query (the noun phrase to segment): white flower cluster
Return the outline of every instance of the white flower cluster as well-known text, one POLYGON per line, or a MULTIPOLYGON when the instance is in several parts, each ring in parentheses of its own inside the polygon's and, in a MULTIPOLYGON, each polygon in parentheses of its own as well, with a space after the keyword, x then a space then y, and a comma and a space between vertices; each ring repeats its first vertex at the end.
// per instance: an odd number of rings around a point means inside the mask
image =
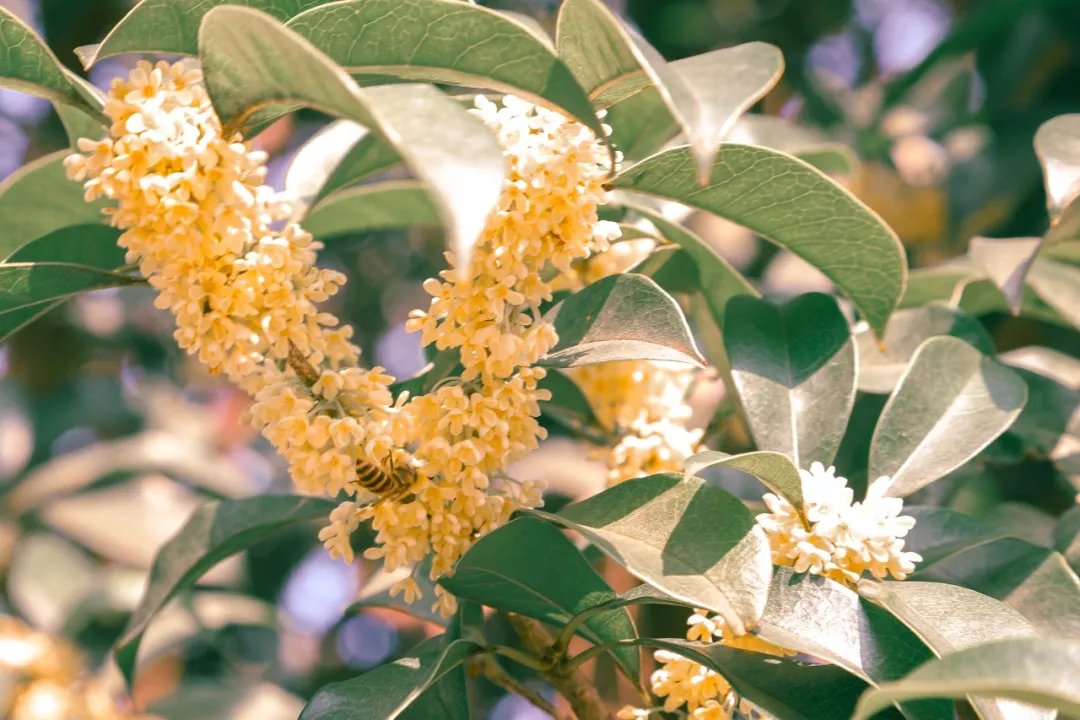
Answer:
POLYGON ((775 564, 791 566, 798 572, 808 572, 826 577, 853 587, 865 572, 880 580, 890 576, 901 580, 914 571, 916 563, 923 559, 916 553, 903 551, 904 538, 915 523, 915 518, 901 515, 903 500, 884 495, 891 479, 882 476, 871 483, 863 502, 853 502, 853 494, 845 478, 835 475, 835 469, 815 461, 809 471, 800 470, 806 507, 805 520, 787 500, 770 493, 763 496, 770 513, 758 515, 757 521, 769 537, 775 564))

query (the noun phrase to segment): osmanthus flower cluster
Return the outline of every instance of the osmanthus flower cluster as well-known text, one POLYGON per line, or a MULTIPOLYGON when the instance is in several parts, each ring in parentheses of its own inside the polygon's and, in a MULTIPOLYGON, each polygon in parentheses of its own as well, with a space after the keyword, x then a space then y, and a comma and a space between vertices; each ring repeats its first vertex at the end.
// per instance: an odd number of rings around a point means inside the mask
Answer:
MULTIPOLYGON (((809 471, 800 469, 805 507, 805 520, 788 500, 771 493, 763 496, 769 511, 756 518, 770 540, 774 564, 793 567, 797 571, 820 575, 852 587, 867 573, 878 579, 905 579, 922 559, 917 553, 903 551, 904 538, 916 521, 902 514, 903 500, 885 496, 891 478, 881 477, 870 484, 865 500, 856 503, 845 478, 835 475, 835 469, 814 461, 809 471)), ((695 720, 729 720, 737 708, 746 716, 753 708, 739 708, 740 702, 722 675, 678 654, 662 650, 654 653, 660 668, 651 675, 651 689, 656 696, 664 699, 664 710, 669 712, 682 708, 695 720)), ((795 654, 751 635, 735 636, 720 617, 698 609, 688 621, 687 639, 708 643, 719 642, 732 647, 774 655, 795 654)), ((617 715, 622 720, 637 720, 648 717, 651 711, 627 706, 617 715)))
MULTIPOLYGON (((687 427, 692 411, 686 400, 697 374, 696 369, 684 364, 634 360, 597 364, 574 369, 569 372, 587 398, 599 422, 617 437, 615 444, 604 451, 609 484, 657 473, 682 471, 686 459, 701 449, 702 429, 687 427)), ((578 289, 610 275, 627 271, 650 254, 656 248, 656 242, 648 237, 622 240, 610 244, 610 249, 575 264, 574 272, 565 276, 561 282, 568 288, 578 289)))
POLYGON ((0 675, 4 680, 4 691, 0 695, 0 716, 13 720, 155 720, 150 716, 126 711, 120 707, 104 679, 89 672, 78 652, 66 643, 48 634, 32 629, 12 616, 0 616, 0 675))
MULTIPOLYGON (((571 263, 607 247, 611 229, 598 224, 596 205, 604 200, 608 158, 604 145, 584 126, 509 96, 501 108, 480 97, 475 112, 499 136, 510 167, 503 193, 466 268, 450 256, 450 269, 424 285, 433 298, 430 308, 409 320, 427 344, 460 351, 463 373, 420 398, 392 397, 392 378, 380 368, 362 369, 350 329, 318 307, 345 282, 340 273, 315 267, 317 242, 290 218, 290 207, 265 184, 266 155, 250 149, 239 136, 225 137, 197 71, 178 65, 142 63, 110 87, 105 112, 111 120, 108 139, 82 140, 66 164, 71 178, 85 181, 86 198, 113 198, 112 224, 124 230, 119 242, 159 294, 156 304, 175 315, 177 343, 254 396, 250 419, 288 460, 295 483, 305 492, 352 496, 334 511, 320 537, 333 554, 351 561, 350 534, 369 518, 378 537, 365 556, 382 559, 387 570, 417 566, 430 556, 430 577, 445 575, 478 537, 504 523, 514 510, 542 502, 537 486, 505 477, 501 469, 536 446, 545 433, 537 422, 544 370, 532 366, 557 340, 553 326, 541 321, 540 304, 551 299, 550 270, 569 272, 571 263), (375 503, 357 481, 357 463, 373 463, 417 477, 407 493, 375 503)), ((419 584, 410 576, 395 587, 411 602, 419 595, 419 584)), ((453 609, 453 598, 443 594, 437 604, 445 613, 453 609)))

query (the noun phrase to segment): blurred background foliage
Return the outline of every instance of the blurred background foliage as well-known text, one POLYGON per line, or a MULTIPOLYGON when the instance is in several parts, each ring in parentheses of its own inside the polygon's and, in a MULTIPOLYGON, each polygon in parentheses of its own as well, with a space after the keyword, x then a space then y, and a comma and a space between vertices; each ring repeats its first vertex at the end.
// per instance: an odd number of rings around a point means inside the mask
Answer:
MULTIPOLYGON (((1044 188, 1031 141, 1038 125, 1054 115, 1080 111, 1080 4, 1072 0, 623 0, 612 3, 670 60, 754 39, 780 46, 788 71, 756 110, 797 120, 854 149, 862 163, 846 182, 898 231, 916 268, 964 253, 971 236, 1041 236, 1047 224, 1044 188)), ((154 552, 202 499, 289 490, 284 464, 242 422, 245 398, 183 357, 171 339, 171 319, 154 309, 145 288, 83 294, 20 331, 0 353, 0 562, 4 575, 0 608, 76 643, 95 661, 103 659, 136 600, 154 552)), ((294 718, 314 688, 384 662, 433 632, 433 626, 390 609, 345 613, 368 569, 330 560, 318 545, 312 527, 285 532, 217 568, 197 591, 156 622, 137 690, 138 701, 167 717, 294 718)), ((369 359, 406 378, 425 364, 418 342, 401 327, 409 310, 427 304, 420 283, 441 268, 441 241, 436 234, 413 231, 337 239, 321 256, 351 277, 334 310, 353 324, 369 359)), ((62 61, 81 74, 72 48, 99 41, 131 5, 130 0, 0 0, 41 32, 62 61)), ((828 286, 821 276, 797 260, 719 221, 698 217, 691 224, 768 292, 781 297, 828 286)), ((0 178, 27 161, 67 145, 61 124, 46 101, 0 89, 0 178)), ((1051 515, 1072 501, 1063 484, 1027 482, 1048 468, 1034 459, 1024 473, 966 490, 973 509, 1000 500, 1025 500, 1011 520, 1030 537, 1050 531, 1051 515)), ((1044 344, 1076 355, 1080 345, 1074 331, 1000 313, 984 318, 1000 350, 1044 344)), ((256 140, 272 154, 271 182, 280 187, 292 154, 324 121, 302 113, 275 124, 256 140)), ((498 719, 535 717, 535 708, 490 689, 475 705, 498 719)), ((555 0, 501 0, 484 4, 530 13, 551 25, 555 0)), ((111 58, 96 65, 89 77, 99 87, 126 71, 134 59, 111 58)), ((549 463, 562 476, 602 471, 559 449, 549 463)), ((682 623, 677 614, 643 618, 643 623, 682 623)))

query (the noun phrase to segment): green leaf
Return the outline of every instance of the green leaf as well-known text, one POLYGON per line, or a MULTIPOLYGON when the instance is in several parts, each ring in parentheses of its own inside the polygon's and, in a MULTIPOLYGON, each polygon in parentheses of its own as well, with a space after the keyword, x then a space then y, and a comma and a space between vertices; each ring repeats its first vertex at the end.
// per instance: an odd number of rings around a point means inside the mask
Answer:
POLYGON ((64 103, 54 102, 53 105, 63 126, 71 147, 75 148, 79 139, 84 138, 95 140, 102 139, 108 132, 107 128, 101 118, 86 111, 64 103))
POLYGON ((448 243, 462 265, 467 266, 472 248, 500 194, 506 166, 498 142, 480 120, 430 85, 417 84, 381 86, 362 90, 346 74, 316 48, 266 14, 242 7, 222 6, 207 12, 200 30, 200 52, 207 88, 224 125, 237 128, 256 111, 272 106, 303 105, 365 125, 388 141, 429 189, 434 204, 447 229, 448 243))
POLYGON ((973 546, 918 571, 920 578, 964 586, 999 600, 1017 610, 1045 636, 1054 637, 1080 638, 1080 580, 1060 553, 1014 538, 1003 538, 973 546))
POLYGON ((565 374, 557 370, 551 370, 537 383, 540 389, 548 390, 552 395, 551 400, 541 402, 540 407, 543 414, 571 431, 575 434, 597 444, 604 445, 613 444, 616 440, 613 434, 601 424, 587 398, 575 382, 565 374))
POLYGON ((701 284, 700 273, 692 257, 684 250, 676 245, 662 244, 626 272, 642 275, 651 279, 666 292, 673 294, 690 294, 697 293, 701 284))
POLYGON ((264 12, 283 21, 328 0, 141 0, 112 29, 101 43, 75 50, 87 70, 100 58, 124 54, 145 53, 163 53, 193 55, 198 54, 198 31, 203 18, 212 8, 225 4, 244 5, 264 12))
POLYGON ((608 107, 649 88, 653 89, 689 140, 700 177, 707 178, 718 147, 739 116, 773 87, 783 73, 783 57, 775 46, 757 42, 716 50, 669 64, 639 35, 628 27, 599 0, 565 0, 560 11, 556 30, 558 52, 598 107, 608 107))
POLYGON ((1076 505, 1061 516, 1056 524, 1053 534, 1053 540, 1054 548, 1060 552, 1074 571, 1080 570, 1080 505, 1076 505))
POLYGON ((287 25, 319 48, 350 73, 460 85, 515 94, 560 110, 591 128, 598 138, 606 136, 588 97, 564 63, 556 57, 550 45, 535 36, 535 31, 511 16, 483 7, 454 0, 345 0, 316 7, 290 20, 287 25))
POLYGON ((903 498, 966 463, 1009 427, 1019 415, 1027 400, 1027 387, 1016 372, 986 357, 962 340, 945 336, 928 339, 916 352, 906 372, 885 405, 871 441, 868 477, 872 479, 884 476, 892 478, 887 494, 903 498))
POLYGON ((845 145, 831 140, 814 130, 790 122, 782 118, 768 115, 748 114, 739 118, 728 139, 732 142, 766 147, 796 156, 826 173, 851 174, 858 170, 859 162, 853 151, 845 145))
POLYGON ((721 452, 706 450, 687 458, 685 470, 687 475, 698 475, 707 468, 716 467, 735 469, 757 478, 772 492, 786 499, 801 513, 804 509, 805 502, 803 494, 802 480, 798 469, 785 454, 768 451, 750 452, 737 455, 730 455, 721 452))
POLYGON ((82 185, 66 178, 63 160, 70 152, 65 150, 42 157, 23 166, 0 183, 0 225, 4 230, 0 242, 0 256, 8 257, 23 245, 59 229, 75 225, 104 224, 107 219, 101 212, 107 205, 106 201, 85 202, 82 185))
POLYGON ((0 6, 0 47, 4 48, 0 56, 0 86, 35 95, 78 108, 98 118, 103 118, 100 99, 66 69, 37 34, 8 9, 0 6))
MULTIPOLYGON (((971 590, 950 584, 907 581, 901 582, 866 583, 860 586, 860 593, 884 607, 922 639, 938 657, 991 641, 1036 635, 1036 630, 1021 614, 1001 602, 971 590)), ((1008 718, 1040 720, 1052 720, 1056 716, 1051 712, 1019 707, 1008 701, 968 697, 983 720, 1004 720, 1008 718)))
POLYGON ((733 496, 698 479, 667 475, 657 475, 629 480, 588 499, 564 508, 556 517, 597 546, 635 576, 679 600, 721 614, 738 635, 755 624, 764 606, 772 566, 768 541, 743 504, 733 496))
POLYGON ((352 679, 327 685, 319 689, 305 707, 298 720, 356 720, 360 718, 377 718, 381 720, 392 720, 402 716, 426 691, 479 650, 476 644, 466 640, 453 640, 445 648, 412 653, 389 664, 380 666, 352 679))
POLYGON ((46 263, 26 263, 0 264, 0 315, 28 306, 34 306, 46 301, 61 299, 80 292, 139 283, 137 278, 99 270, 95 268, 71 264, 50 262, 46 263))
MULTIPOLYGON (((484 537, 459 560, 452 576, 441 579, 439 583, 456 596, 505 611, 517 613, 557 626, 565 626, 581 611, 616 598, 615 593, 564 534, 549 523, 534 517, 520 517, 484 537)), ((637 637, 629 612, 624 608, 589 615, 576 631, 594 644, 611 643, 637 637)), ((636 648, 614 648, 612 652, 620 666, 633 683, 637 683, 640 675, 640 656, 636 648)))
POLYGON ((1028 388, 1029 400, 1017 420, 1009 429, 1009 435, 1019 439, 1023 446, 1023 451, 1038 457, 1047 458, 1059 464, 1066 463, 1077 453, 1080 446, 1080 391, 1064 385, 1049 377, 1022 368, 1017 370, 1028 388))
POLYGON ((1046 258, 1040 257, 1033 262, 1027 276, 1028 285, 1038 297, 1057 312, 1076 328, 1080 328, 1080 269, 1071 265, 1046 258))
POLYGON ((14 333, 31 322, 62 304, 63 300, 39 302, 0 314, 0 342, 4 342, 14 333))
POLYGON ((780 658, 717 644, 705 645, 677 639, 658 639, 644 638, 643 645, 680 654, 722 675, 741 697, 781 720, 849 720, 859 696, 868 687, 863 680, 834 665, 810 664, 789 658, 780 658))
POLYGON ((438 227, 440 223, 439 215, 423 185, 414 181, 390 181, 382 183, 364 185, 339 191, 315 206, 302 222, 304 228, 314 236, 321 239, 338 236, 417 226, 428 227, 438 227))
POLYGON ((79 265, 104 270, 115 270, 125 265, 125 251, 116 244, 122 231, 110 226, 97 224, 67 226, 53 231, 22 246, 4 259, 3 263, 28 263, 59 262, 79 265))
POLYGON ((1072 356, 1051 348, 1036 346, 1030 346, 1015 349, 999 355, 1000 361, 1019 369, 1025 369, 1049 378, 1066 387, 1076 390, 1080 390, 1080 360, 1072 356))
POLYGON ((946 558, 971 548, 1003 537, 1006 533, 999 529, 971 516, 944 508, 924 506, 909 506, 904 506, 904 514, 914 518, 917 522, 905 538, 905 550, 919 554, 923 559, 920 567, 928 567, 946 558))
MULTIPOLYGON (((818 576, 794 574, 789 568, 779 567, 775 571, 767 605, 756 632, 765 641, 819 658, 844 669, 872 685, 899 678, 933 656, 920 639, 886 611, 860 598, 857 593, 838 583, 818 576)), ((949 720, 953 717, 951 706, 934 704, 903 708, 905 716, 912 720, 949 720)))
POLYGON ((743 294, 757 297, 759 293, 741 274, 701 238, 677 223, 670 222, 658 213, 636 204, 626 204, 626 207, 650 222, 664 239, 678 246, 692 260, 697 272, 699 288, 714 318, 720 325, 728 299, 743 294))
POLYGON ((856 368, 855 348, 847 321, 832 297, 818 293, 809 293, 795 298, 782 305, 746 296, 733 298, 728 304, 723 327, 725 345, 731 368, 731 374, 752 433, 759 448, 784 453, 799 467, 808 468, 813 461, 831 464, 845 431, 855 398, 856 368))
POLYGON ((330 171, 315 196, 317 202, 339 189, 357 184, 373 175, 389 169, 402 162, 402 158, 394 148, 376 133, 367 133, 347 149, 340 161, 330 171))
POLYGON ((1034 139, 1035 151, 1043 170, 1048 208, 1051 221, 1051 234, 1055 233, 1052 226, 1060 222, 1062 214, 1080 195, 1080 145, 1077 141, 1080 136, 1080 114, 1057 116, 1039 126, 1034 139))
POLYGON ((1006 698, 1057 710, 1067 716, 1080 716, 1080 685, 1075 681, 1080 675, 1080 641, 1038 638, 1016 638, 973 647, 927 663, 901 680, 867 692, 861 699, 853 720, 865 720, 892 703, 923 698, 962 698, 968 695, 1006 698))
POLYGON ((1042 246, 1043 238, 1035 237, 996 239, 975 236, 969 243, 968 256, 976 267, 980 269, 999 289, 1005 297, 1013 314, 1019 314, 1022 303, 1025 279, 1036 256, 1042 246))
POLYGON ((295 523, 325 518, 335 505, 334 500, 310 497, 272 495, 236 500, 208 502, 197 509, 177 534, 160 548, 154 561, 143 597, 114 648, 115 659, 129 686, 133 684, 138 647, 143 635, 153 618, 177 593, 193 585, 207 571, 223 559, 249 546, 276 531, 295 523))
MULTIPOLYGON (((360 140, 371 135, 366 127, 347 120, 334 120, 321 127, 299 147, 289 162, 284 181, 284 191, 293 197, 301 199, 310 207, 316 200, 329 177, 348 153, 360 140)), ((400 161, 395 152, 395 163, 400 161)))
POLYGON ((668 110, 655 87, 650 87, 608 108, 605 120, 612 128, 611 141, 624 155, 624 160, 640 160, 656 152, 679 132, 679 127, 668 110))
POLYGON ((941 303, 933 302, 921 307, 898 310, 891 317, 883 339, 879 342, 868 328, 855 334, 855 342, 859 357, 859 390, 873 393, 890 393, 902 376, 919 346, 931 337, 946 335, 960 338, 988 356, 994 354, 993 340, 982 324, 967 314, 941 303))
POLYGON ((889 316, 902 295, 907 276, 905 255, 897 237, 879 217, 831 179, 802 161, 765 148, 725 143, 718 151, 709 182, 704 188, 698 184, 691 156, 685 146, 664 151, 622 172, 613 182, 613 187, 671 199, 715 214, 741 224, 813 264, 847 294, 878 335, 883 332, 889 316))
POLYGON ((641 275, 623 273, 607 277, 564 299, 546 313, 545 320, 553 324, 560 340, 538 364, 549 367, 571 367, 622 360, 644 360, 682 362, 700 366, 704 361, 695 345, 686 321, 676 302, 653 281, 641 275))

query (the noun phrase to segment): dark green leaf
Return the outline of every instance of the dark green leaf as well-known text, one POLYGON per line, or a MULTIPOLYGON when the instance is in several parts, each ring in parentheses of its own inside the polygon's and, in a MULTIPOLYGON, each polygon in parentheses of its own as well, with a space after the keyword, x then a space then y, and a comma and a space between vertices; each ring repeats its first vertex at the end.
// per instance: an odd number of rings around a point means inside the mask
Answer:
POLYGON ((4 230, 0 243, 0 256, 8 257, 25 244, 59 229, 75 225, 104 224, 107 219, 101 211, 108 204, 102 200, 87 204, 81 184, 66 179, 63 161, 70 151, 59 151, 26 164, 0 183, 0 225, 4 230))
POLYGON ((64 67, 44 42, 25 24, 7 8, 0 6, 0 47, 4 48, 0 56, 0 86, 35 95, 78 108, 98 118, 102 117, 100 99, 64 67))
POLYGON ((118 286, 130 285, 139 282, 136 278, 104 271, 95 268, 65 263, 17 263, 13 264, 0 264, 0 315, 28 306, 33 306, 51 300, 61 299, 80 292, 118 286))
POLYGON ((587 95, 549 45, 536 37, 534 31, 514 18, 490 9, 456 0, 347 0, 319 6, 292 19, 287 25, 314 44, 350 73, 461 85, 517 94, 530 100, 560 109, 591 128, 598 137, 605 136, 587 95))
POLYGON ((122 54, 137 53, 162 53, 195 55, 198 51, 198 32, 203 17, 216 6, 227 4, 243 5, 265 12, 283 21, 328 0, 142 0, 114 27, 100 44, 77 49, 77 53, 85 68, 89 69, 98 59, 122 54))
POLYGON ((115 659, 130 687, 133 681, 139 644, 151 620, 177 593, 191 586, 208 570, 222 560, 280 529, 295 523, 325 518, 335 505, 334 500, 299 496, 263 496, 244 499, 209 502, 197 509, 177 534, 159 549, 152 566, 144 595, 115 646, 115 659))
POLYGON ((943 336, 930 339, 921 345, 882 412, 870 445, 869 478, 891 477, 888 494, 901 497, 912 493, 964 464, 1007 429, 1019 415, 1027 400, 1027 387, 1016 372, 982 355, 979 351, 957 338, 943 336))
POLYGON ((687 475, 697 475, 707 468, 718 467, 734 469, 748 474, 758 479, 772 492, 788 500, 798 511, 802 512, 805 504, 800 473, 787 456, 780 453, 768 451, 754 452, 732 455, 716 451, 702 451, 687 459, 685 471, 687 475))
POLYGON ((922 506, 906 506, 903 513, 914 518, 917 522, 905 538, 905 550, 917 553, 922 556, 923 560, 919 567, 927 567, 950 556, 971 548, 1003 537, 1006 533, 973 517, 945 508, 922 506))
POLYGON ((921 307, 898 310, 891 317, 883 339, 879 342, 869 329, 858 332, 855 337, 859 358, 859 389, 865 392, 890 393, 903 374, 916 350, 926 340, 934 336, 947 335, 962 339, 987 355, 994 355, 993 340, 982 324, 967 314, 941 303, 933 302, 921 307))
POLYGON ((336 190, 353 185, 375 174, 388 169, 402 162, 402 158, 394 148, 376 133, 367 133, 348 149, 338 163, 330 172, 316 195, 317 200, 325 197, 336 190))
POLYGON ((763 608, 772 567, 768 542, 743 504, 733 496, 698 479, 667 475, 657 475, 629 480, 588 499, 563 509, 557 519, 571 526, 637 577, 679 600, 721 614, 738 635, 754 625, 763 608))
POLYGON ((460 354, 457 349, 449 349, 436 352, 435 356, 422 371, 413 377, 396 383, 391 386, 392 393, 396 396, 405 391, 414 396, 431 392, 440 382, 461 372, 460 354))
POLYGON ((782 305, 746 296, 734 298, 728 303, 724 324, 724 340, 733 380, 758 448, 787 454, 798 467, 808 468, 813 461, 831 464, 844 434, 855 398, 856 368, 855 348, 847 321, 832 297, 815 292, 797 297, 782 305))
MULTIPOLYGON (((500 610, 517 613, 558 626, 565 626, 581 611, 609 601, 617 596, 565 535, 548 522, 532 517, 521 517, 485 536, 464 555, 456 566, 453 575, 439 582, 453 594, 500 610)), ((590 615, 578 629, 579 634, 596 644, 612 643, 637 637, 629 612, 622 608, 590 615)), ((639 651, 634 648, 613 648, 615 658, 632 682, 637 682, 640 675, 639 651)))
POLYGON ((412 654, 348 680, 324 686, 316 692, 301 714, 299 720, 357 720, 363 718, 390 720, 403 716, 422 694, 479 650, 476 644, 466 640, 453 640, 443 650, 436 649, 412 654))
POLYGON ((391 143, 413 172, 425 183, 447 231, 448 243, 462 265, 466 266, 474 244, 501 192, 505 166, 500 145, 482 122, 432 86, 420 84, 390 85, 361 90, 345 73, 317 49, 267 15, 244 7, 222 6, 207 12, 200 30, 200 52, 207 88, 224 125, 239 128, 254 112, 270 107, 305 105, 365 125, 391 143))
POLYGON ((697 292, 700 287, 700 276, 697 266, 691 256, 678 246, 665 244, 656 248, 647 256, 626 272, 642 275, 653 280, 666 292, 675 294, 679 293, 688 294, 697 292))
POLYGON ((907 274, 904 250, 895 235, 879 217, 830 178, 796 158, 764 148, 727 143, 719 148, 707 186, 699 185, 689 151, 685 146, 664 151, 622 172, 613 182, 613 187, 668 198, 724 217, 748 228, 812 263, 848 295, 875 331, 880 334, 903 291, 907 274))
POLYGON ((0 314, 0 342, 6 341, 12 334, 39 317, 62 304, 63 300, 45 301, 23 307, 0 314))
POLYGON ((121 231, 108 225, 88 224, 65 227, 51 232, 24 245, 4 259, 4 263, 28 263, 59 262, 79 265, 104 270, 115 270, 125 265, 125 251, 116 244, 121 231))
POLYGON ((1024 451, 1039 457, 1048 458, 1059 464, 1066 464, 1080 449, 1080 391, 1066 386, 1049 377, 1024 369, 1016 370, 1028 387, 1029 400, 1017 420, 1009 429, 1009 435, 1018 439, 1023 445, 1024 451))
POLYGON ((622 152, 627 160, 640 160, 656 152, 679 132, 679 127, 669 112, 656 88, 650 87, 609 108, 605 120, 612 128, 611 141, 622 152))
POLYGON ((653 281, 641 275, 617 274, 602 279, 560 302, 545 315, 545 320, 554 324, 560 341, 538 364, 550 367, 570 367, 622 360, 647 360, 682 362, 700 366, 703 361, 695 345, 688 326, 676 302, 653 281))
POLYGON ((437 227, 441 224, 438 214, 422 184, 414 181, 392 181, 381 183, 364 185, 339 191, 316 205, 303 221, 304 228, 317 238, 330 238, 335 236, 417 226, 437 227))
POLYGON ((1017 638, 976 646, 927 663, 901 680, 869 691, 861 699, 853 720, 865 720, 892 703, 925 698, 962 698, 967 695, 1005 698, 1058 710, 1066 716, 1080 716, 1080 685, 1075 681, 1080 675, 1080 641, 1033 638, 1017 638))

